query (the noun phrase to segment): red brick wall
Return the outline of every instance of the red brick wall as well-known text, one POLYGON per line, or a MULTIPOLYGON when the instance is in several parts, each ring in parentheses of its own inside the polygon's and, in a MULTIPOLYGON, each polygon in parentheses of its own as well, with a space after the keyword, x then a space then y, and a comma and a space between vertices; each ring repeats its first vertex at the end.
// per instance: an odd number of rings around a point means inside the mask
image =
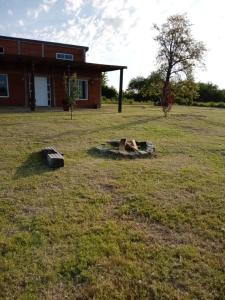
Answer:
MULTIPOLYGON (((78 79, 81 79, 88 80, 88 99, 86 100, 80 100, 76 101, 76 106, 79 108, 95 108, 100 107, 101 91, 101 73, 97 72, 79 72, 77 73, 78 79)), ((56 74, 54 77, 55 94, 56 106, 61 107, 62 107, 63 100, 65 96, 65 91, 63 75, 56 74)))
POLYGON ((25 85, 26 84, 25 80, 25 76, 22 76, 25 74, 15 73, 9 73, 8 77, 9 87, 9 93, 10 99, 9 97, 10 103, 8 104, 13 105, 25 106, 25 85))
POLYGON ((61 47, 47 44, 45 44, 44 47, 44 56, 47 57, 52 58, 56 58, 56 53, 60 53, 73 54, 74 56, 74 61, 77 62, 84 62, 85 60, 85 54, 84 49, 80 48, 79 48, 61 47))
POLYGON ((21 42, 20 45, 20 53, 21 55, 30 56, 34 56, 41 57, 42 53, 42 45, 39 43, 21 42))
POLYGON ((86 107, 95 108, 100 107, 101 89, 101 74, 97 72, 87 72, 83 73, 78 73, 78 78, 81 79, 87 79, 88 81, 88 100, 78 100, 77 103, 77 107, 84 108, 82 107, 86 107))
POLYGON ((53 45, 46 43, 39 42, 23 41, 9 40, 1 38, 0 39, 0 47, 3 47, 4 49, 5 54, 18 55, 41 57, 44 55, 44 57, 52 58, 56 58, 56 53, 62 53, 73 54, 74 56, 74 60, 77 62, 84 62, 85 60, 86 53, 83 48, 70 47, 53 45))
POLYGON ((53 76, 54 86, 54 92, 53 90, 55 97, 55 106, 60 107, 62 107, 64 98, 65 98, 65 93, 64 80, 63 75, 56 74, 53 76))
MULTIPOLYGON (((85 50, 81 48, 52 45, 47 43, 27 41, 11 40, 0 38, 0 47, 4 48, 5 55, 9 54, 29 56, 45 57, 54 58, 56 57, 56 53, 64 53, 73 54, 76 62, 85 62, 85 50)), ((14 65, 12 64, 1 63, 0 68, 0 74, 8 74, 9 92, 9 98, 0 98, 0 105, 27 105, 28 101, 28 75, 31 71, 31 66, 19 64, 14 65)), ((50 67, 44 65, 35 67, 35 75, 50 76, 52 85, 52 105, 62 107, 64 96, 65 98, 64 81, 63 76, 66 69, 60 68, 53 66, 50 67)), ((88 80, 88 100, 81 100, 77 101, 77 107, 99 107, 100 103, 101 93, 100 72, 87 71, 85 72, 78 72, 78 78, 88 80)))
POLYGON ((8 40, 4 40, 0 39, 0 47, 3 47, 4 49, 4 53, 7 54, 14 55, 12 54, 17 54, 18 52, 18 45, 17 41, 8 40))
MULTIPOLYGON (((27 105, 28 101, 28 75, 31 69, 30 66, 20 65, 17 66, 8 64, 6 65, 1 64, 0 67, 0 74, 8 74, 9 94, 9 98, 0 98, 0 105, 12 105, 23 106, 27 105)), ((65 95, 64 80, 63 76, 64 76, 64 68, 59 68, 40 66, 39 68, 38 65, 35 69, 35 74, 41 76, 50 76, 52 85, 52 106, 62 107, 65 95)), ((88 80, 88 100, 81 100, 77 101, 77 107, 82 108, 95 108, 100 106, 101 90, 101 76, 100 72, 89 72, 78 72, 78 78, 81 79, 88 80)))
POLYGON ((0 101, 0 105, 19 106, 25 106, 26 100, 25 89, 26 91, 26 73, 25 75, 23 68, 22 70, 18 70, 14 67, 10 66, 7 68, 0 67, 0 74, 7 74, 8 76, 9 97, 2 98, 1 96, 0 101))

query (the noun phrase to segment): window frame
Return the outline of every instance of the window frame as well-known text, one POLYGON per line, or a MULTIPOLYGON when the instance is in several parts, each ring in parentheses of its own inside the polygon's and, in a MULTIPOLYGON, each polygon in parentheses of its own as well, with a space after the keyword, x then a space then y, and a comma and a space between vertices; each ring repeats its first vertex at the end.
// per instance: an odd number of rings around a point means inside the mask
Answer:
POLYGON ((86 90, 86 98, 77 98, 78 101, 81 101, 79 100, 83 101, 87 101, 88 99, 89 94, 88 91, 89 93, 88 88, 88 79, 77 79, 78 85, 79 88, 79 82, 82 81, 83 83, 83 81, 87 83, 85 84, 86 90))
POLYGON ((0 46, 1 49, 2 47, 3 51, 4 52, 0 52, 0 55, 4 55, 5 54, 5 50, 4 47, 0 46))
POLYGON ((56 59, 59 60, 70 61, 74 61, 74 55, 70 53, 66 53, 58 52, 56 54, 56 59), (67 56, 70 55, 71 57, 71 59, 66 58, 66 56, 67 56), (58 55, 63 55, 63 58, 59 58, 58 55))
POLYGON ((0 94, 0 98, 9 98, 9 87, 8 78, 8 74, 1 74, 0 72, 0 77, 1 75, 6 76, 7 92, 7 96, 1 96, 0 94))

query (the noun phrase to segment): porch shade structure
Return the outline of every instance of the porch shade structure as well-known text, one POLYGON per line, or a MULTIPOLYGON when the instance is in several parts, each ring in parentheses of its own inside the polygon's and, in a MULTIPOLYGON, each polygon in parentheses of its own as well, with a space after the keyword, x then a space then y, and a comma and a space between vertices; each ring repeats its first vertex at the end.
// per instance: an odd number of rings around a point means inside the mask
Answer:
POLYGON ((128 66, 109 65, 102 64, 88 63, 70 63, 70 66, 76 68, 74 69, 83 70, 90 70, 104 72, 116 71, 118 70, 120 71, 119 80, 119 84, 118 103, 118 113, 121 113, 122 111, 122 105, 123 87, 123 70, 128 68, 126 67, 128 66))
MULTIPOLYGON (((22 64, 27 66, 31 70, 32 78, 33 79, 35 71, 35 67, 43 65, 48 65, 54 67, 62 67, 67 73, 69 69, 70 72, 89 71, 108 72, 115 71, 120 71, 119 80, 118 112, 121 113, 122 111, 122 105, 123 83, 123 70, 128 68, 126 67, 128 66, 110 65, 93 63, 83 62, 82 63, 71 61, 58 60, 54 58, 38 57, 33 56, 15 55, 5 55, 0 57, 0 63, 3 62, 17 64, 22 64)), ((32 79, 31 90, 32 88, 30 101, 31 105, 31 109, 34 110, 35 108, 35 98, 34 83, 32 79)))

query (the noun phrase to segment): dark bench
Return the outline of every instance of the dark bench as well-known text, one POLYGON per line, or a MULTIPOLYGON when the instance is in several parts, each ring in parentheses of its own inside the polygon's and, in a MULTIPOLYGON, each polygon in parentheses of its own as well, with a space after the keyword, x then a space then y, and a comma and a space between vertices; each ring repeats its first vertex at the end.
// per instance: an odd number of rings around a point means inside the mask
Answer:
POLYGON ((58 151, 53 147, 47 147, 42 150, 42 152, 43 156, 47 164, 50 168, 59 168, 64 166, 64 159, 63 154, 58 151))

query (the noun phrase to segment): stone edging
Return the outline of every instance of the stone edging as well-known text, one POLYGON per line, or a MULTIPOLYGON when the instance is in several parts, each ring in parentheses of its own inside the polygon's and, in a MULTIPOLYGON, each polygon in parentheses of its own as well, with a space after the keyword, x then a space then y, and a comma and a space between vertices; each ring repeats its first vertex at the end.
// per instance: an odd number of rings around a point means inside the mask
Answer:
POLYGON ((111 141, 107 141, 107 143, 100 146, 96 147, 96 150, 100 153, 104 155, 111 155, 116 157, 127 158, 151 158, 156 156, 155 150, 155 146, 149 141, 143 142, 136 142, 137 146, 144 150, 130 151, 119 151, 119 146, 120 140, 109 140, 111 141), (111 146, 116 148, 117 147, 118 149, 109 148, 108 145, 112 145, 111 146))

